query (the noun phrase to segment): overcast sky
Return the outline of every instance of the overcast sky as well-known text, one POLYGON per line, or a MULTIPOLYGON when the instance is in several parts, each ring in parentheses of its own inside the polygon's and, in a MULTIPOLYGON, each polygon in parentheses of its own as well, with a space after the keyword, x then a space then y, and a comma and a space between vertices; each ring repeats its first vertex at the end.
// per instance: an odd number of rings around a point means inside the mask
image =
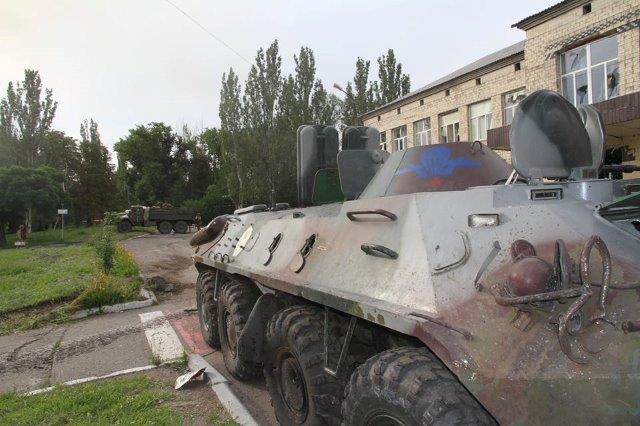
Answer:
MULTIPOLYGON (((0 96, 4 98, 7 82, 22 79, 25 67, 39 70, 45 86, 52 89, 59 104, 53 127, 78 138, 81 119, 92 117, 98 122, 103 141, 110 148, 135 125, 159 120, 178 128, 184 123, 197 128, 216 126, 219 122, 217 111, 222 73, 232 67, 245 79, 249 65, 163 0, 0 0, 0 96)), ((405 72, 410 74, 413 90, 487 54, 523 39, 525 34, 510 25, 553 4, 559 0, 422 0, 262 1, 170 0, 247 59, 253 60, 256 50, 278 38, 283 59, 283 74, 293 72, 293 55, 302 45, 312 47, 316 58, 317 75, 329 90, 335 81, 343 85, 353 77, 355 60, 359 56, 372 61, 392 47, 405 72)), ((373 75, 377 77, 377 68, 372 66, 373 75)))

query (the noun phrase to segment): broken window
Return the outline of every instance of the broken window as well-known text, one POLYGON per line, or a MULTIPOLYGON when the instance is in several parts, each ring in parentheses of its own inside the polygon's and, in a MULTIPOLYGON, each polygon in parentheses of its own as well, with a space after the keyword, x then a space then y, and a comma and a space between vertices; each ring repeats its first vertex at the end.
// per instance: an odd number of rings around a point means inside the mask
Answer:
POLYGON ((561 83, 563 96, 576 106, 604 101, 619 95, 618 42, 617 36, 611 36, 593 42, 561 54, 561 83))

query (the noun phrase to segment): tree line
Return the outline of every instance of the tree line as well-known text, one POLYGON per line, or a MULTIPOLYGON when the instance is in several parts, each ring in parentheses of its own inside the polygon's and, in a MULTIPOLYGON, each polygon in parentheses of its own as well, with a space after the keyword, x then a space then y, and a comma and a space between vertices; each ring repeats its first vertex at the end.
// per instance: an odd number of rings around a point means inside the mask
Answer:
POLYGON ((55 224, 57 208, 69 208, 71 221, 89 224, 102 218, 105 211, 121 210, 133 204, 153 205, 161 203, 195 207, 206 220, 241 206, 272 201, 296 203, 295 175, 296 171, 295 141, 297 128, 302 124, 360 125, 360 115, 409 92, 411 83, 391 49, 378 59, 378 80, 370 79, 370 62, 358 57, 353 81, 347 82, 344 99, 328 91, 317 76, 314 52, 303 46, 293 58, 295 66, 292 74, 283 72, 278 42, 274 41, 267 49, 259 49, 245 81, 241 84, 238 74, 231 68, 223 74, 219 108, 220 127, 195 131, 185 126, 179 130, 158 121, 135 126, 114 145, 117 167, 113 165, 110 153, 100 138, 97 122, 90 118, 79 124, 79 140, 51 127, 59 104, 54 99, 52 90, 44 87, 38 71, 25 69, 23 81, 8 83, 6 94, 0 101, 0 245, 5 245, 5 233, 24 223, 30 229, 42 229, 55 224))

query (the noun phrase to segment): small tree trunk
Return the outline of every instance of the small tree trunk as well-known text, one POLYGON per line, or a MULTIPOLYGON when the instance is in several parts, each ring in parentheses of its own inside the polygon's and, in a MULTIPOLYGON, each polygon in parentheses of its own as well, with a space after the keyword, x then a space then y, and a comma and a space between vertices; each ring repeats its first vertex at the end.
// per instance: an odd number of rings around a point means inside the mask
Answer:
POLYGON ((0 221, 0 247, 2 247, 6 245, 6 235, 5 230, 6 226, 5 222, 0 221))
POLYGON ((31 219, 32 215, 32 209, 30 205, 27 209, 26 216, 26 222, 27 234, 31 234, 32 228, 32 223, 31 219))

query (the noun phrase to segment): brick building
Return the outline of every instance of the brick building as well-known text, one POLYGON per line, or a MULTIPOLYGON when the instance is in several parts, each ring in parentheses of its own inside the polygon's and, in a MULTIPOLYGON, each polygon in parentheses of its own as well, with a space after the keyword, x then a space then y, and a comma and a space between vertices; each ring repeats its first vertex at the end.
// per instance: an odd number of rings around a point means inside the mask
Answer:
POLYGON ((481 140, 509 159, 508 133, 515 106, 528 94, 540 89, 550 89, 560 92, 575 105, 592 104, 602 112, 606 124, 608 156, 610 161, 637 164, 640 156, 640 0, 566 0, 522 20, 512 26, 525 31, 525 40, 486 56, 444 77, 363 115, 364 124, 380 129, 382 148, 393 151, 416 145, 461 140, 481 140))

